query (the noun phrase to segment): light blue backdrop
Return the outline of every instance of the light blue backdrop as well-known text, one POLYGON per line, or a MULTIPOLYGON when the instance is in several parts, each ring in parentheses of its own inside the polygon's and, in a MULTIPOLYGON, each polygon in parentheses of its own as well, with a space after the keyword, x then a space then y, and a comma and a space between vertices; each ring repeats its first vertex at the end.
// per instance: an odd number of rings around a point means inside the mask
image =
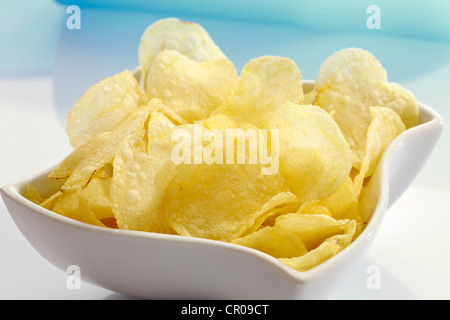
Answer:
POLYGON ((382 27, 379 33, 386 35, 396 35, 434 39, 450 40, 450 1, 446 0, 341 0, 316 0, 312 1, 292 0, 188 0, 158 0, 154 1, 142 0, 57 0, 67 5, 76 4, 83 7, 109 8, 163 13, 196 15, 202 17, 269 23, 292 26, 325 31, 340 31, 362 33, 367 33, 366 22, 367 18, 366 14, 367 8, 371 5, 377 5, 380 9, 382 16, 382 27))

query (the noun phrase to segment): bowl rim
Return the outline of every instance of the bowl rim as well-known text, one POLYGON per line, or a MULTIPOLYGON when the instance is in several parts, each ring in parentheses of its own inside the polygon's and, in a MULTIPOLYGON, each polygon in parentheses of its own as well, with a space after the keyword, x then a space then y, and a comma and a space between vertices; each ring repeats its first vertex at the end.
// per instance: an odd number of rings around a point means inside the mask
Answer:
MULTIPOLYGON (((379 163, 375 174, 379 174, 380 191, 378 195, 377 204, 367 224, 361 234, 345 248, 337 254, 309 270, 305 271, 298 271, 284 264, 276 258, 257 250, 236 244, 215 240, 177 235, 164 234, 151 232, 108 228, 93 225, 75 220, 46 209, 26 199, 21 193, 25 184, 48 175, 55 166, 47 169, 29 178, 1 187, 0 192, 27 209, 52 220, 86 231, 118 237, 126 237, 171 242, 181 242, 190 244, 214 247, 241 252, 252 256, 269 266, 281 272, 289 279, 297 283, 309 282, 332 270, 334 265, 344 261, 367 244, 373 237, 384 214, 387 209, 389 197, 389 169, 392 158, 404 141, 430 130, 441 130, 443 126, 443 119, 435 110, 418 101, 419 112, 428 118, 418 125, 404 131, 393 140, 385 151, 379 163)), ((303 85, 314 85, 315 80, 302 80, 303 85)), ((138 74, 136 68, 132 74, 138 74)), ((15 215, 11 211, 9 215, 15 215)))

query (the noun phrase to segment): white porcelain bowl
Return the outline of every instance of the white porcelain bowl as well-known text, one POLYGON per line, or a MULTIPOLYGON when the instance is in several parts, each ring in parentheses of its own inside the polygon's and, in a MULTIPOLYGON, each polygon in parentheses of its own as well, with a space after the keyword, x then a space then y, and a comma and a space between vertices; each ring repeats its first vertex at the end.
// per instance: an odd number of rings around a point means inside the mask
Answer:
MULTIPOLYGON (((274 258, 261 252, 245 247, 212 240, 125 230, 109 229, 98 227, 73 220, 47 210, 25 199, 22 195, 25 183, 30 183, 49 194, 59 188, 58 182, 48 179, 49 170, 29 179, 3 187, 1 191, 5 203, 15 223, 34 248, 47 260, 64 271, 71 265, 80 266, 81 279, 113 291, 140 298, 155 299, 309 299, 326 298, 345 278, 351 271, 358 258, 366 252, 373 240, 385 212, 401 195, 414 179, 431 152, 443 128, 443 120, 434 110, 420 103, 420 124, 404 132, 396 138, 385 152, 373 177, 372 187, 377 191, 372 199, 371 218, 363 233, 344 250, 325 262, 306 272, 295 271, 274 258)), ((304 82, 306 92, 312 87, 313 82, 304 82)))

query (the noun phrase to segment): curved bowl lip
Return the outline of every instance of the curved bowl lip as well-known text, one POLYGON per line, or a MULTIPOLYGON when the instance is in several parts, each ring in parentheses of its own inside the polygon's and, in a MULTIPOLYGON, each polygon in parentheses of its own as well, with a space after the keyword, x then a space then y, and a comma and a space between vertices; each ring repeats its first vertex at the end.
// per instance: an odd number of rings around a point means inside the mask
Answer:
MULTIPOLYGON (((441 130, 443 126, 443 118, 431 108, 419 102, 419 111, 428 115, 429 120, 407 130, 394 139, 384 153, 379 163, 377 172, 380 176, 380 191, 377 204, 368 223, 363 231, 352 243, 339 253, 315 267, 306 271, 297 271, 286 265, 274 257, 254 249, 230 243, 202 238, 163 234, 141 231, 106 228, 92 225, 68 218, 41 207, 22 196, 20 192, 24 185, 40 177, 47 176, 52 167, 32 177, 2 187, 0 191, 24 207, 42 216, 84 231, 118 237, 123 237, 171 242, 178 242, 220 248, 239 252, 254 256, 263 263, 281 272, 294 283, 302 283, 311 281, 325 274, 350 256, 364 247, 372 238, 387 208, 389 192, 389 169, 391 160, 399 147, 406 140, 422 134, 426 130, 441 130)), ((314 85, 315 81, 311 80, 303 80, 303 85, 314 85)), ((141 70, 133 70, 134 75, 141 70)))

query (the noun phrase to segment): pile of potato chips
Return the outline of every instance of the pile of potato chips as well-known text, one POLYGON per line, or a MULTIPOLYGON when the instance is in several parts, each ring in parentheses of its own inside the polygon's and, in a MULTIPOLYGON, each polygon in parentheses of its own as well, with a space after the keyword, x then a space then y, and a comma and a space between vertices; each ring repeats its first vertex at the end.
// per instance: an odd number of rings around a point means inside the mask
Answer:
MULTIPOLYGON (((44 207, 65 216, 98 226, 205 238, 238 244, 265 252, 299 271, 308 270, 333 256, 350 244, 362 231, 370 214, 360 209, 360 197, 385 149, 398 134, 418 123, 418 105, 413 95, 400 85, 388 82, 386 72, 378 61, 368 51, 352 48, 342 50, 328 57, 320 67, 314 88, 304 93, 299 67, 289 58, 273 56, 256 57, 247 63, 239 75, 234 66, 200 25, 171 18, 158 21, 148 27, 142 36, 138 54, 141 69, 138 77, 126 70, 103 80, 88 89, 69 113, 66 130, 74 150, 50 173, 50 178, 62 181, 62 188, 45 199, 31 184, 25 188, 24 196, 44 207), (201 127, 204 147, 208 147, 207 133, 224 133, 226 129, 278 130, 276 154, 280 169, 272 174, 261 175, 262 163, 177 163, 173 161, 174 133, 181 129, 195 134, 195 125, 201 127)), ((263 145, 270 149, 272 140, 267 139, 263 145)))

